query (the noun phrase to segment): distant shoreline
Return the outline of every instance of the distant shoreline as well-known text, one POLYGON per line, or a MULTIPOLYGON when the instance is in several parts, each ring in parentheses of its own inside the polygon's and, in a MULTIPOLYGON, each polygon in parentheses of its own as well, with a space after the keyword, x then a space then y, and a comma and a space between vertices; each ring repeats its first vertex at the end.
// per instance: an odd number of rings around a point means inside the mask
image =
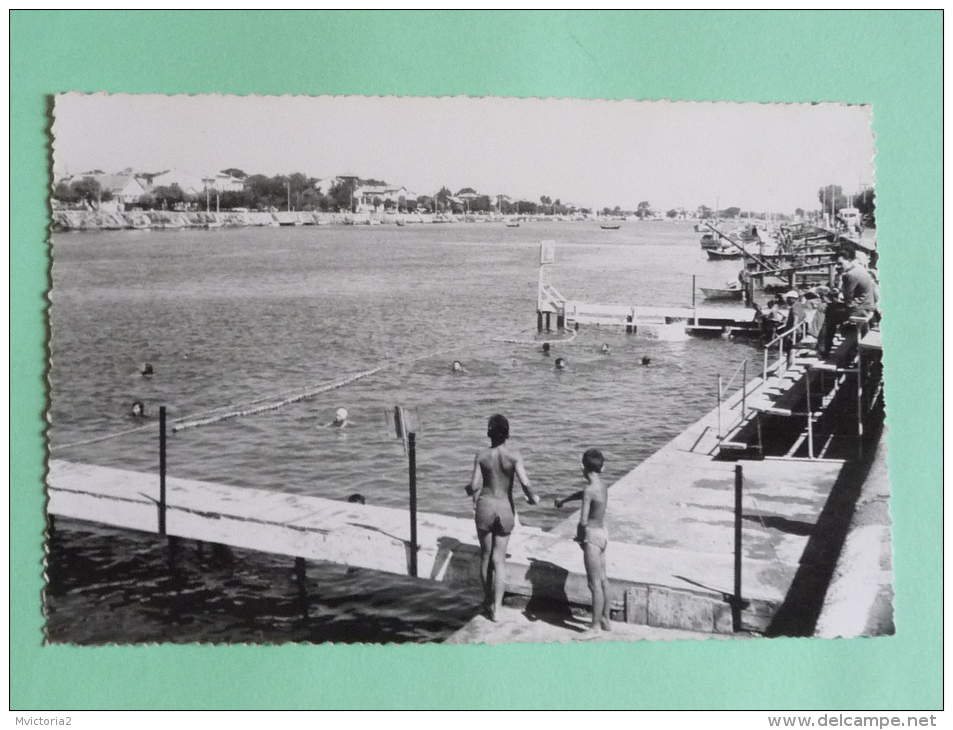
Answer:
MULTIPOLYGON (((52 228, 53 232, 108 230, 149 230, 208 229, 251 227, 289 227, 335 225, 403 225, 470 223, 505 223, 509 225, 524 222, 604 222, 610 220, 621 222, 631 220, 621 217, 526 215, 486 215, 394 213, 334 213, 303 211, 264 212, 260 211, 230 211, 216 212, 194 211, 132 211, 126 212, 58 209, 52 211, 52 228)), ((648 221, 687 224, 695 223, 694 219, 648 219, 648 221)), ((635 218, 636 223, 645 222, 635 218)))

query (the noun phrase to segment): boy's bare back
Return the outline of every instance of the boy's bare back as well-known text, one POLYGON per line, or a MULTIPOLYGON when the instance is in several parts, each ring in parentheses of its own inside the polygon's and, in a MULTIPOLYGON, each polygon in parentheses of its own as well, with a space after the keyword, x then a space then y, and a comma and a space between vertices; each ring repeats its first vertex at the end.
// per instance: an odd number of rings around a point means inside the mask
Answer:
POLYGON ((599 474, 591 473, 589 482, 584 489, 583 510, 588 506, 588 513, 586 522, 591 528, 605 528, 605 517, 607 509, 607 502, 608 496, 607 489, 599 474))

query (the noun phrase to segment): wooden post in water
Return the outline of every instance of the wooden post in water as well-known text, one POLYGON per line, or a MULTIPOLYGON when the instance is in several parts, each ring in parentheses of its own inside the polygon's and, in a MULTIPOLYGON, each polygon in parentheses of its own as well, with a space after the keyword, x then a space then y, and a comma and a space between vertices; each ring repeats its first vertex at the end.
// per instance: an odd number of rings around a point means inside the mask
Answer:
POLYGON ((159 486, 158 519, 158 531, 160 535, 166 535, 166 408, 164 405, 159 407, 159 475, 160 479, 159 486))
MULTIPOLYGON (((695 309, 696 307, 696 275, 692 275, 692 308, 695 309)), ((697 320, 697 314, 695 319, 697 320)))
POLYGON ((416 434, 412 431, 407 434, 408 444, 409 472, 410 507, 410 575, 418 578, 417 514, 416 467, 416 434))
POLYGON ((547 332, 551 332, 551 313, 547 311, 545 314, 545 327, 547 332))
POLYGON ((733 631, 737 632, 741 630, 741 613, 744 603, 742 597, 742 505, 743 469, 739 463, 735 468, 734 523, 734 588, 731 607, 732 615, 733 631))
POLYGON ((541 310, 537 310, 537 328, 540 333, 543 331, 543 314, 541 310))

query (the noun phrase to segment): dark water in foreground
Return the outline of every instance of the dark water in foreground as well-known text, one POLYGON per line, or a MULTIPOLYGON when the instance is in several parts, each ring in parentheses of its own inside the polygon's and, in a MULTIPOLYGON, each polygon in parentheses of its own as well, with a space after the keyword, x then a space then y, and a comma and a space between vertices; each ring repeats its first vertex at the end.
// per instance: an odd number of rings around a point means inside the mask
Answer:
MULTIPOLYGON (((420 510, 466 517, 470 509, 463 493, 475 449, 484 443, 486 417, 499 410, 511 419, 513 444, 521 450, 537 489, 547 496, 577 487, 579 456, 590 445, 604 449, 610 484, 715 405, 716 375, 729 375, 752 351, 746 344, 694 338, 674 343, 612 330, 583 330, 572 343, 555 344, 554 355, 568 358, 570 370, 557 374, 534 340, 539 240, 557 240, 557 263, 545 273, 566 296, 603 303, 688 305, 693 272, 702 286, 732 279, 737 264, 708 262, 689 226, 628 223, 619 231, 603 231, 593 224, 539 224, 512 229, 490 224, 390 227, 336 227, 214 231, 73 233, 53 237, 51 445, 56 458, 155 472, 158 459, 155 429, 81 446, 68 445, 137 426, 126 414, 132 400, 143 400, 151 413, 164 403, 173 419, 262 399, 267 403, 370 368, 458 347, 455 351, 395 366, 334 391, 266 413, 176 433, 169 441, 169 472, 177 476, 341 499, 360 491, 371 504, 406 506, 406 460, 381 415, 397 403, 418 407, 423 428, 417 442, 420 510), (346 432, 321 428, 343 405, 354 423, 346 432), (136 373, 140 362, 153 362, 156 375, 146 380, 136 373), (453 359, 463 361, 467 374, 450 374, 453 359), (598 353, 603 341, 613 348, 609 357, 598 353), (637 365, 646 354, 653 367, 637 365)), ((438 586, 429 604, 392 576, 309 565, 309 577, 322 587, 303 624, 290 560, 242 552, 215 568, 191 546, 170 572, 163 540, 76 524, 62 526, 52 546, 48 600, 50 639, 85 643, 159 641, 423 641, 442 635, 428 620, 438 613, 453 627, 470 599, 438 586)), ((567 517, 545 506, 521 512, 522 523, 550 527, 567 517)))

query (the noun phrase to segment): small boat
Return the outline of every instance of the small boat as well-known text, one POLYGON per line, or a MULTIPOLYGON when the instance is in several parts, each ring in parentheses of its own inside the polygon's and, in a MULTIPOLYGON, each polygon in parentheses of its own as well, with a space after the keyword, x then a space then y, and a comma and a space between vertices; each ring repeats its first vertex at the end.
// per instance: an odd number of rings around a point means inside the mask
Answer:
POLYGON ((604 230, 617 230, 621 228, 621 224, 620 220, 615 222, 609 222, 600 224, 600 228, 604 230))
POLYGON ((519 221, 512 220, 505 223, 506 227, 515 228, 521 227, 519 221))
POLYGON ((709 300, 735 301, 743 299, 744 289, 739 286, 734 287, 718 288, 713 288, 699 287, 705 298, 709 300))
POLYGON ((702 248, 707 250, 720 248, 722 244, 721 244, 718 236, 713 233, 706 233, 701 236, 700 243, 702 248))
POLYGON ((395 225, 399 227, 403 227, 406 225, 404 220, 402 219, 397 219, 395 223, 397 224, 395 225))
POLYGON ((714 249, 706 249, 706 252, 710 260, 716 261, 741 259, 744 255, 742 249, 725 247, 726 248, 714 249))

